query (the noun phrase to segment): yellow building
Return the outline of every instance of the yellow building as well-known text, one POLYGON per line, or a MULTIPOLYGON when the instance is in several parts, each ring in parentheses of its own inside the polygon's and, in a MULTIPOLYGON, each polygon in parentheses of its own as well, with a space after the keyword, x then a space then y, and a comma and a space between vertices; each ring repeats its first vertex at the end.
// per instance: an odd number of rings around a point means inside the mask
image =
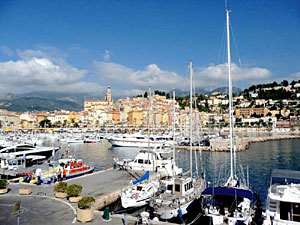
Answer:
POLYGON ((68 124, 71 124, 72 122, 75 123, 79 123, 81 118, 81 114, 80 114, 76 112, 71 112, 68 117, 68 121, 67 119, 68 124))
POLYGON ((143 111, 130 111, 128 114, 128 120, 130 125, 137 125, 139 126, 143 124, 143 111))

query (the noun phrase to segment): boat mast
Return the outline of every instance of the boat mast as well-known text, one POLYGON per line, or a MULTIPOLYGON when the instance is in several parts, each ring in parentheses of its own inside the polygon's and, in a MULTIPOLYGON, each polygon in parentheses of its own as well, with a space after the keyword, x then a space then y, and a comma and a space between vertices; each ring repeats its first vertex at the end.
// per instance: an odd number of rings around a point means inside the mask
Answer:
POLYGON ((230 12, 227 8, 226 10, 226 15, 227 33, 227 52, 228 60, 227 64, 228 66, 228 70, 229 94, 229 111, 230 133, 230 156, 231 158, 230 177, 229 179, 233 180, 234 176, 233 165, 234 165, 233 158, 233 120, 232 97, 232 87, 231 68, 231 61, 230 42, 229 23, 229 12, 230 12))
POLYGON ((150 156, 149 158, 150 154, 149 156, 150 152, 150 112, 151 108, 150 110, 151 106, 151 87, 149 84, 148 99, 148 122, 147 126, 148 134, 148 165, 150 162, 150 158, 149 160, 150 156))
POLYGON ((173 172, 175 175, 175 88, 173 88, 173 109, 172 124, 173 140, 173 172))
POLYGON ((190 69, 190 174, 191 178, 193 174, 192 165, 192 140, 193 142, 192 137, 192 130, 193 126, 192 125, 193 121, 192 116, 193 118, 192 111, 192 95, 193 91, 192 93, 193 84, 192 79, 193 81, 193 69, 192 60, 190 60, 189 71, 190 69))

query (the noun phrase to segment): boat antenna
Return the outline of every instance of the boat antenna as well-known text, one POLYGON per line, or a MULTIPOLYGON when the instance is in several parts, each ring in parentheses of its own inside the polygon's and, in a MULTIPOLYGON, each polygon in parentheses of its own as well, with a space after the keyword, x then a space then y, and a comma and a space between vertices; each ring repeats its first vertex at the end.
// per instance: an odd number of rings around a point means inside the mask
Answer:
POLYGON ((192 165, 192 141, 193 143, 192 137, 193 121, 192 116, 193 118, 192 111, 192 102, 193 104, 192 97, 193 97, 192 94, 193 90, 192 92, 193 86, 193 67, 192 60, 190 60, 189 68, 190 74, 190 174, 191 178, 193 174, 192 165))

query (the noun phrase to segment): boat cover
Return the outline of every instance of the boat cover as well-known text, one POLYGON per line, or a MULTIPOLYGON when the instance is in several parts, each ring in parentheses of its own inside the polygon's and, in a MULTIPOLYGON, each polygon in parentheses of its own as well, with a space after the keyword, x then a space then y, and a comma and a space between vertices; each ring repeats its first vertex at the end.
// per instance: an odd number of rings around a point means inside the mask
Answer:
POLYGON ((230 187, 207 187, 202 193, 202 195, 209 195, 224 196, 228 196, 246 198, 247 198, 251 200, 257 199, 256 198, 254 194, 254 193, 249 190, 242 189, 238 188, 230 187))
POLYGON ((149 171, 146 171, 146 172, 141 178, 134 181, 133 180, 133 185, 134 185, 143 181, 149 179, 149 171))

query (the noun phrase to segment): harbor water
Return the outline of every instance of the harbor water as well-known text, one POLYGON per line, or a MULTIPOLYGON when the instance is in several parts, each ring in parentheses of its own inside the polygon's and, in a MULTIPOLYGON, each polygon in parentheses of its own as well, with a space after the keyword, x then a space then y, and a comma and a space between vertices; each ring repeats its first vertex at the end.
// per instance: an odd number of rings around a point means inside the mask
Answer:
MULTIPOLYGON (((272 170, 276 168, 285 169, 300 170, 300 156, 299 151, 300 141, 298 138, 293 140, 287 140, 273 141, 258 143, 253 143, 248 150, 236 154, 237 163, 236 166, 236 172, 239 177, 244 177, 245 182, 249 182, 251 189, 259 194, 262 201, 264 202, 266 198, 272 170)), ((63 144, 55 143, 56 146, 61 146, 61 153, 69 151, 69 154, 73 155, 77 158, 82 158, 86 163, 95 165, 95 171, 99 171, 113 166, 113 156, 124 159, 125 158, 134 158, 140 150, 138 148, 110 147, 105 141, 101 143, 81 144, 63 144)), ((195 153, 193 153, 193 170, 196 175, 196 160, 198 166, 199 176, 204 169, 207 180, 212 184, 222 185, 229 176, 230 170, 230 153, 226 152, 196 152, 197 161, 195 158, 195 153)), ((182 150, 180 151, 176 151, 176 160, 179 167, 182 167, 184 171, 189 171, 189 151, 182 150)), ((47 145, 54 144, 48 142, 47 145)))

